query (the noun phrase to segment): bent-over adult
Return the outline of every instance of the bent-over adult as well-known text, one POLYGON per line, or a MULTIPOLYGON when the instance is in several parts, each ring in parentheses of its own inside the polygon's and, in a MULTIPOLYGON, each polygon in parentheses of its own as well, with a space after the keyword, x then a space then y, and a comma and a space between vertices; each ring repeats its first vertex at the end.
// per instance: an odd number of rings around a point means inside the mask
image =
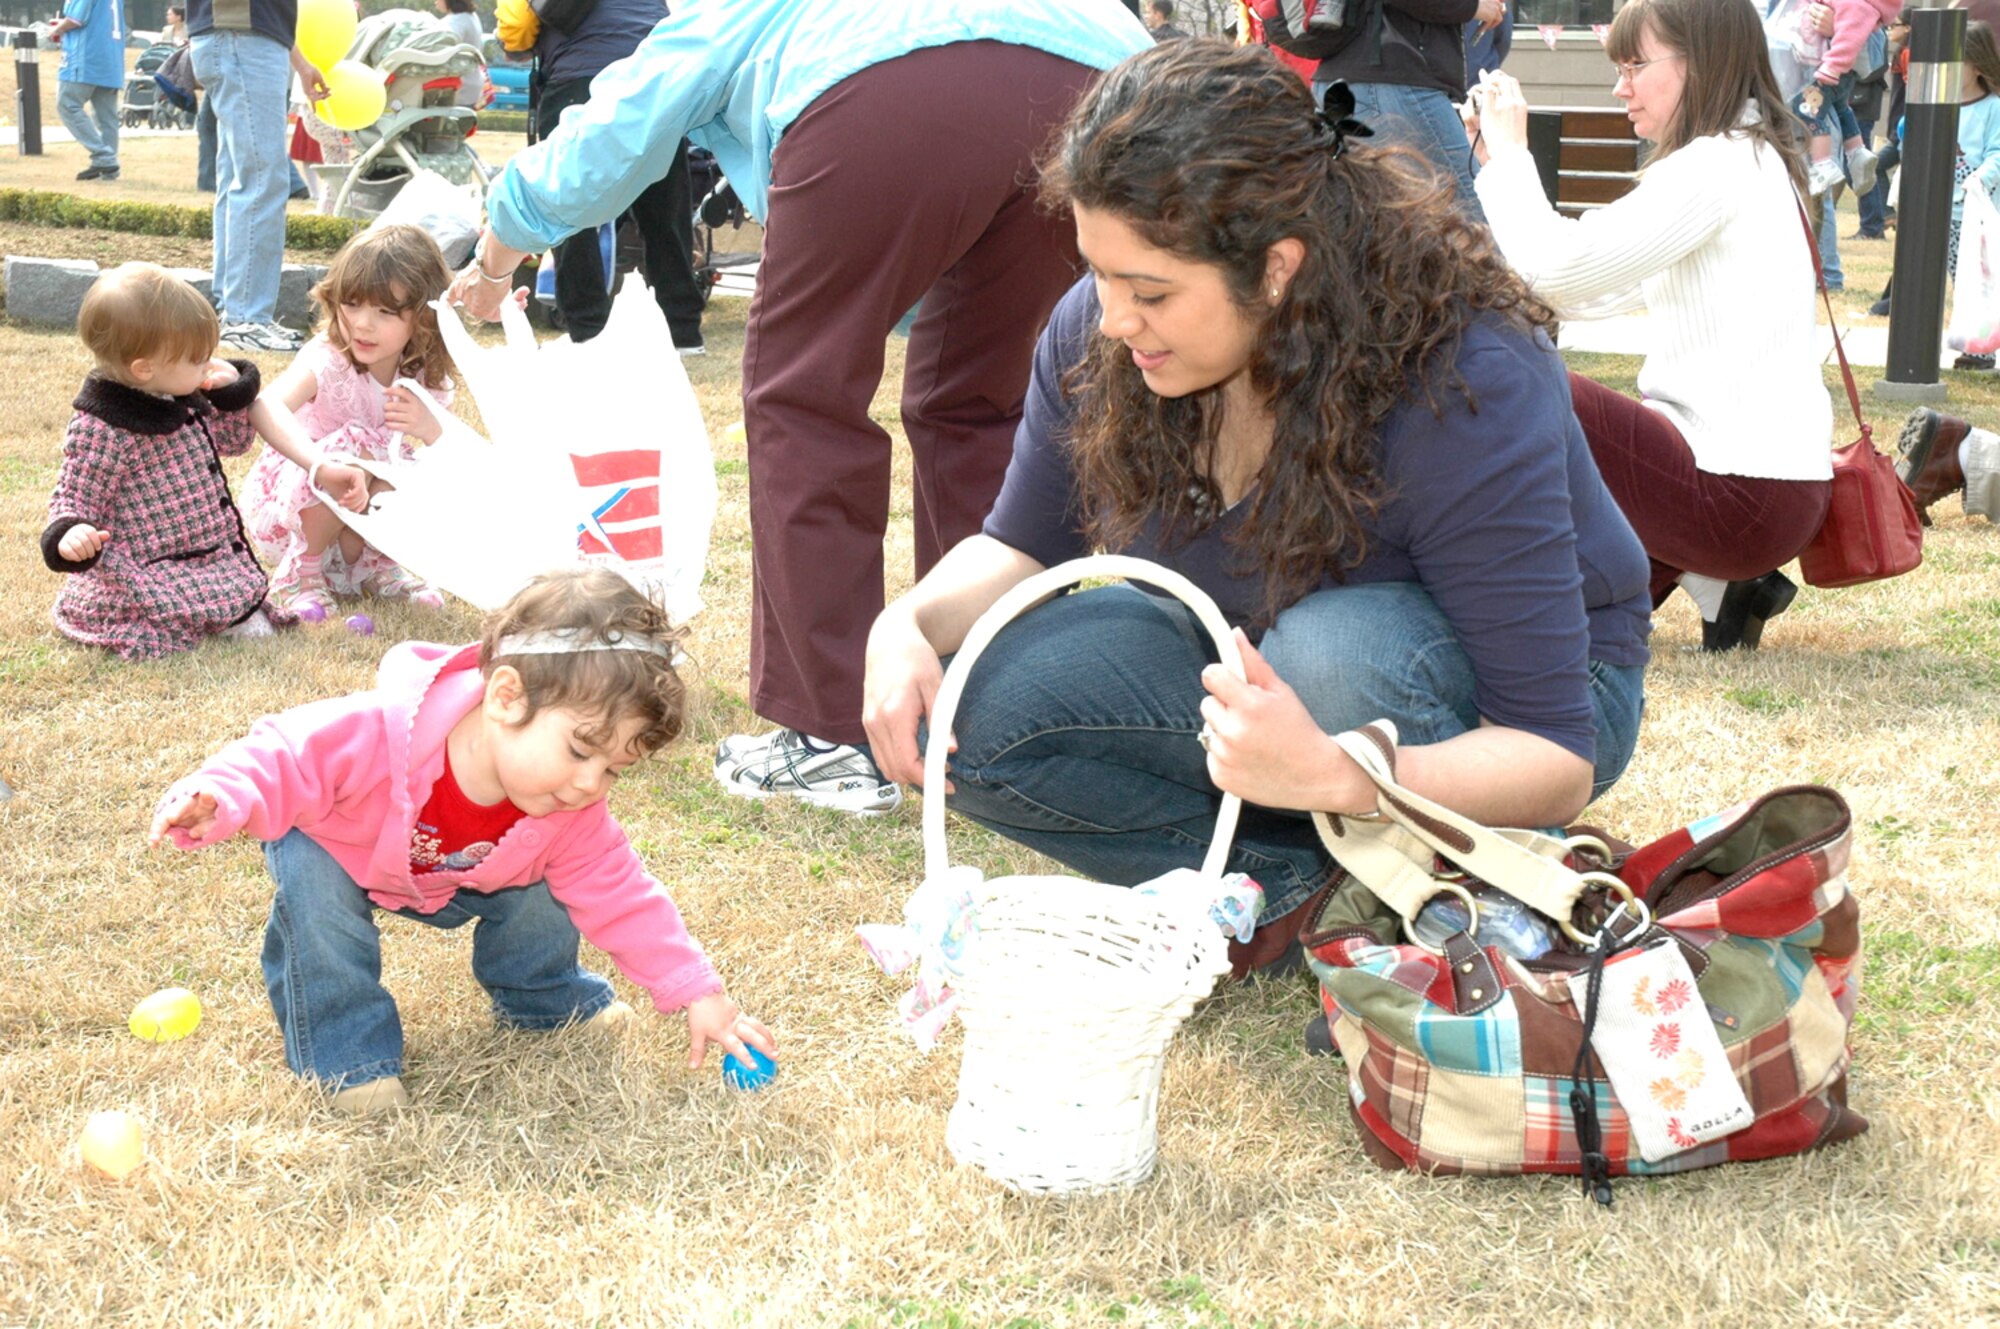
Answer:
POLYGON ((1656 609, 1680 584, 1701 608, 1704 650, 1757 647, 1765 621, 1789 606, 1797 588, 1777 569, 1797 555, 1821 527, 1830 494, 1832 413, 1816 341, 1814 263, 1800 214, 1806 172, 1793 125, 1773 78, 1757 13, 1741 0, 1631 0, 1613 22, 1606 47, 1617 69, 1615 88, 1638 135, 1656 146, 1636 188, 1619 200, 1568 220, 1550 205, 1527 147, 1527 108, 1517 81, 1502 72, 1487 75, 1473 99, 1486 162, 1476 186, 1497 244, 1535 292, 1566 319, 1648 309, 1652 346, 1638 377, 1638 402, 1573 373, 1570 386, 1593 457, 1652 560, 1651 590, 1656 609))
POLYGON ((1357 147, 1268 52, 1196 39, 1163 44, 1114 68, 1081 104, 1045 167, 1043 190, 1071 206, 1090 275, 1063 298, 1039 344, 1013 462, 987 524, 881 615, 870 634, 865 717, 875 757, 893 779, 921 780, 920 731, 951 655, 977 616, 1025 576, 1096 548, 1154 559, 1201 585, 1244 634, 1247 683, 1212 665, 1190 613, 1129 585, 1071 592, 1027 612, 987 649, 960 702, 949 769, 956 810, 1101 880, 1128 885, 1200 861, 1224 790, 1247 800, 1229 863, 1264 886, 1266 923, 1302 905, 1333 873, 1307 811, 1365 815, 1376 808, 1374 787, 1329 735, 1384 717, 1401 730, 1401 782, 1472 817, 1507 826, 1561 824, 1621 775, 1637 739, 1649 626, 1643 551, 1592 466, 1549 333, 1553 318, 1406 149, 1357 147))
POLYGON ((779 730, 724 740, 715 773, 733 794, 787 793, 851 812, 886 812, 901 798, 860 745, 863 654, 869 625, 881 608, 891 479, 890 440, 867 412, 883 372, 885 340, 902 315, 922 301, 907 347, 901 414, 912 453, 917 574, 980 526, 1004 474, 1038 328, 1076 273, 1069 222, 1042 209, 1032 183, 1034 160, 1096 72, 1151 44, 1140 22, 1116 5, 1055 0, 957 0, 954 4, 881 6, 864 0, 734 0, 677 7, 626 59, 605 70, 552 136, 512 160, 489 194, 489 230, 453 292, 474 312, 491 317, 519 258, 614 217, 663 171, 683 135, 712 152, 765 235, 742 369, 754 566, 750 704, 779 730))

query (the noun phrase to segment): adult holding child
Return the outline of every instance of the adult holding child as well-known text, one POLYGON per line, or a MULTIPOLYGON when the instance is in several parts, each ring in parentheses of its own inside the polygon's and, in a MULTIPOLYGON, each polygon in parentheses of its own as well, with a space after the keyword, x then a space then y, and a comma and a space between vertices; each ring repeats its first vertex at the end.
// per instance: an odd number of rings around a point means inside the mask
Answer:
POLYGON ((755 571, 750 671, 752 707, 781 729, 724 740, 715 773, 733 794, 786 793, 850 812, 886 812, 901 798, 862 750, 861 694, 865 636, 882 603, 892 459, 887 433, 868 416, 892 327, 921 299, 908 344, 902 413, 914 460, 917 572, 978 529, 1004 474, 1037 330, 1076 272, 1068 223, 1041 208, 1032 181, 1034 158, 1097 71, 1150 44, 1143 26, 1115 5, 1064 0, 960 0, 954 4, 881 6, 861 0, 736 0, 680 6, 625 59, 603 71, 550 138, 514 158, 489 192, 489 229, 452 292, 472 313, 493 318, 520 259, 617 216, 665 170, 683 136, 713 151, 747 209, 765 223, 765 244, 742 365, 755 571))
POLYGON ((1543 307, 1409 150, 1356 145, 1353 122, 1327 116, 1268 51, 1194 40, 1164 44, 1111 70, 1078 107, 1044 168, 1043 191, 1071 207, 1090 276, 1060 302, 1039 345, 1015 456, 984 533, 962 543, 877 620, 869 639, 866 714, 874 755, 891 778, 921 781, 920 731, 951 655, 979 614, 1026 577, 1097 547, 1156 560, 1190 577, 1242 629, 1247 683, 1211 664, 1189 613, 1124 585, 1063 595, 1027 613, 988 648, 960 703, 950 764, 957 810, 1101 880, 1129 884, 1200 861, 1224 790, 1247 801, 1229 863, 1265 886, 1267 920, 1293 911, 1333 870, 1306 812, 1372 813, 1376 789, 1329 735, 1387 717, 1403 737, 1399 781, 1491 824, 1561 824, 1618 778, 1634 750, 1648 653, 1644 554, 1589 460, 1543 307))
POLYGON ((1830 494, 1832 407, 1821 376, 1815 319, 1816 277, 1800 209, 1807 177, 1793 122, 1774 79, 1756 12, 1740 0, 1631 0, 1613 22, 1606 47, 1618 71, 1614 89, 1638 135, 1656 146, 1638 185, 1623 198, 1573 220, 1559 215, 1545 197, 1527 144, 1527 106, 1517 81, 1499 71, 1485 76, 1470 102, 1471 126, 1486 162, 1476 186, 1495 240, 1536 294, 1564 317, 1597 317, 1646 307, 1655 343, 1638 375, 1638 402, 1573 373, 1570 388, 1596 463, 1652 559, 1651 589, 1655 608, 1680 584, 1701 607, 1704 649, 1756 648, 1766 621, 1789 605, 1797 588, 1777 570, 1803 550, 1823 522, 1830 494))

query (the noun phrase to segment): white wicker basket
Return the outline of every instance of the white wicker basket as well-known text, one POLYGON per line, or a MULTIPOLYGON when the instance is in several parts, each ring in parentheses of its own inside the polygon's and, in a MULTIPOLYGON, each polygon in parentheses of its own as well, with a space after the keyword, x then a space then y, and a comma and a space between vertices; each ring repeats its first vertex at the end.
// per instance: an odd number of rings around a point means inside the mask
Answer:
MULTIPOLYGON (((978 1166, 1011 1189, 1038 1194, 1100 1190, 1135 1184, 1151 1174, 1157 1147, 1157 1102, 1166 1045, 1193 1007, 1228 969, 1227 939, 1208 914, 1209 894, 1198 889, 1153 895, 1069 877, 1015 876, 984 882, 974 889, 980 931, 957 984, 965 1037, 957 1100, 947 1127, 947 1146, 959 1161, 978 1166)), ((947 735, 973 661, 1009 621, 1053 592, 1087 577, 1125 577, 1167 590, 1188 603, 1215 639, 1224 665, 1242 676, 1241 656, 1221 614, 1206 594, 1179 575, 1144 560, 1099 555, 1066 563, 1029 578, 1008 592, 973 626, 942 683, 931 717, 931 735, 947 735)), ((927 881, 950 869, 944 842, 945 798, 932 795, 923 805, 927 881)), ((1240 799, 1225 797, 1200 878, 1217 886, 1240 810, 1240 799)), ((926 754, 925 789, 945 788, 945 742, 932 741, 926 754)))

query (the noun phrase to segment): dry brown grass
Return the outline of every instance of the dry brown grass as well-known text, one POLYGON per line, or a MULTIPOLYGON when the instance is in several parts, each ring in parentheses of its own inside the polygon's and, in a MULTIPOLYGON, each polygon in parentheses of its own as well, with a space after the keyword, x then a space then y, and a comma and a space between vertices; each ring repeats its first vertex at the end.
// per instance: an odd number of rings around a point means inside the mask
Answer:
MULTIPOLYGON (((732 442, 742 306, 721 305, 709 323, 710 357, 694 362, 723 481, 706 612, 698 621, 692 735, 621 785, 616 808, 745 1003, 780 1031, 781 1081, 752 1097, 685 1070, 682 1022, 652 1017, 618 1043, 494 1033, 458 936, 391 921, 385 975, 405 1015, 416 1110, 389 1124, 335 1120, 286 1073, 256 964, 269 889, 255 845, 148 855, 142 829, 158 791, 265 711, 366 684, 386 640, 471 632, 470 613, 383 609, 378 641, 330 631, 211 646, 171 662, 129 666, 63 642, 47 621, 55 584, 34 549, 83 355, 71 339, 0 324, 0 583, 16 589, 0 605, 0 773, 19 790, 0 822, 0 1324, 1184 1325, 1974 1323, 2000 1317, 2000 944, 1987 847, 2000 832, 2000 532, 1947 506, 1921 571, 1882 588, 1804 594, 1755 656, 1701 657, 1692 613, 1677 603, 1660 616, 1645 733, 1633 769, 1593 816, 1644 837, 1783 782, 1822 779, 1845 792, 1856 814, 1855 880, 1871 948, 1852 1087, 1873 1131, 1835 1153, 1621 1187, 1616 1212, 1596 1210, 1566 1181, 1442 1181, 1379 1173, 1365 1161, 1342 1105, 1341 1067, 1302 1055, 1297 1033, 1313 1006, 1303 979, 1228 990, 1199 1011, 1170 1052, 1156 1178, 1128 1194, 1064 1201, 1019 1199, 954 1166, 943 1146, 957 1047, 920 1058, 892 1025, 897 985, 875 973, 849 939, 854 922, 893 919, 921 869, 916 806, 876 823, 724 797, 705 756, 718 736, 743 726, 749 569, 742 444, 732 442), (150 1128, 148 1166, 122 1186, 80 1172, 73 1143, 88 1112, 133 1108, 150 1128), (192 1039, 155 1048, 123 1030, 132 1003, 173 982, 200 993, 207 1017, 192 1039)), ((990 869, 1018 856, 960 824, 953 848, 990 869)), ((1991 388, 1959 382, 1979 420, 2000 425, 1991 388)), ((907 580, 910 547, 901 522, 890 567, 907 580)), ((1630 377, 1631 361, 1592 361, 1591 372, 1630 377)))

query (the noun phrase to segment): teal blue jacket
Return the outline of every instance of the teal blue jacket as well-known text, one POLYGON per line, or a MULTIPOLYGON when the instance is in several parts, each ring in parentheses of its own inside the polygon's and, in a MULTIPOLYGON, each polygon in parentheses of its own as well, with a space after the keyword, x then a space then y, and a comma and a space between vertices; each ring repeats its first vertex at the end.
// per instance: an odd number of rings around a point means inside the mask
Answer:
MULTIPOLYGON (((959 42, 988 40, 1034 48, 1100 70, 1152 45, 1145 28, 1118 0, 695 0, 675 8, 629 57, 608 67, 592 81, 590 101, 567 111, 554 135, 515 157, 489 191, 489 222, 501 242, 536 253, 575 233, 614 219, 661 175, 683 136, 712 151, 751 215, 764 217, 774 149, 786 128, 822 93, 856 72, 915 50, 959 42)), ((857 151, 894 152, 894 125, 884 125, 878 142, 856 145, 857 151)))
POLYGON ((106 87, 122 87, 125 81, 124 47, 125 33, 120 0, 68 0, 62 11, 62 16, 84 25, 62 36, 59 81, 106 87))

